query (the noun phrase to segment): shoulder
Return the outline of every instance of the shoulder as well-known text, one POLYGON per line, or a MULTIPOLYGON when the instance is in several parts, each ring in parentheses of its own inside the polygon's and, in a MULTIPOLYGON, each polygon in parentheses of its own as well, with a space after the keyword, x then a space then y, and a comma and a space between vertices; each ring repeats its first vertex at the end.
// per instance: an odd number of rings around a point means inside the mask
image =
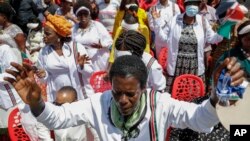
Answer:
POLYGON ((22 33, 23 33, 22 29, 17 25, 16 24, 12 24, 11 26, 10 24, 10 28, 16 31, 18 31, 22 33))
POLYGON ((41 49, 40 52, 43 56, 44 55, 48 53, 49 51, 50 49, 51 51, 51 47, 48 45, 47 45, 41 49))
POLYGON ((101 94, 95 93, 97 94, 90 95, 90 97, 89 97, 92 102, 95 103, 101 103, 101 106, 105 106, 103 107, 111 105, 110 104, 110 102, 112 98, 112 94, 111 90, 108 91, 106 91, 101 94))
POLYGON ((166 92, 162 93, 161 93, 157 91, 155 91, 151 89, 147 89, 147 94, 149 97, 149 101, 153 100, 153 99, 157 102, 155 102, 157 105, 157 107, 161 107, 161 105, 166 105, 170 104, 173 99, 172 99, 170 94, 166 92))
POLYGON ((95 27, 103 29, 106 29, 102 23, 98 21, 93 20, 92 22, 95 27))
POLYGON ((145 10, 141 8, 139 8, 138 11, 138 16, 141 15, 139 16, 146 15, 147 15, 145 10))
POLYGON ((10 46, 6 44, 2 44, 1 46, 0 44, 0 49, 1 53, 4 52, 4 53, 8 52, 12 52, 11 49, 11 47, 10 46))

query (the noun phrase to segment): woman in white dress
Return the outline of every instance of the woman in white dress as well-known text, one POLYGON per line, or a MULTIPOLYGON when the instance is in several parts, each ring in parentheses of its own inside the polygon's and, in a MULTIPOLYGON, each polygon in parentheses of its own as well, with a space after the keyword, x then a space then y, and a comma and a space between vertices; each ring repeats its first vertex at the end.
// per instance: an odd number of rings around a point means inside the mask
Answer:
POLYGON ((109 54, 109 49, 111 46, 113 41, 108 31, 107 30, 100 22, 91 20, 91 11, 92 11, 90 3, 87 1, 83 1, 79 0, 75 5, 74 8, 74 12, 80 22, 74 26, 72 36, 74 40, 75 41, 85 46, 89 56, 90 57, 93 64, 94 70, 94 71, 98 71, 105 70, 107 69, 109 54))
POLYGON ((38 77, 43 81, 47 82, 47 93, 49 94, 47 98, 49 102, 53 102, 55 99, 55 95, 57 90, 64 86, 73 86, 77 91, 78 96, 78 100, 86 98, 86 92, 89 94, 93 93, 93 90, 89 83, 89 78, 93 71, 91 64, 86 62, 90 60, 87 56, 87 52, 83 46, 74 42, 70 41, 71 29, 72 25, 62 16, 57 15, 55 16, 45 13, 47 21, 45 24, 44 32, 45 34, 44 41, 46 45, 39 53, 38 64, 40 69, 37 72, 38 77))

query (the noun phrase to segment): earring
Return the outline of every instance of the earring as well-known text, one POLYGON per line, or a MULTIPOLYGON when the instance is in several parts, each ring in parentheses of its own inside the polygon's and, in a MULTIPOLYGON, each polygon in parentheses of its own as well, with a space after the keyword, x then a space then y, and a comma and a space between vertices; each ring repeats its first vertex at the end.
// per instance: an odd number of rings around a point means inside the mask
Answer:
POLYGON ((61 42, 61 39, 59 38, 58 37, 57 42, 61 42))

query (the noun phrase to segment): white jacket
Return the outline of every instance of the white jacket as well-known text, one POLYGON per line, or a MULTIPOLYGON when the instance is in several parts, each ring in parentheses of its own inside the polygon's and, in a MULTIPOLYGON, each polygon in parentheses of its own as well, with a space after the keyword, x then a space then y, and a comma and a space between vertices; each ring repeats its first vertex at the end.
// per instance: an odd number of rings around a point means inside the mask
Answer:
MULTIPOLYGON (((148 78, 147 87, 155 90, 165 90, 166 86, 166 79, 163 74, 163 70, 162 68, 156 59, 154 59, 154 61, 150 67, 149 69, 148 67, 148 78)), ((145 64, 147 67, 152 57, 151 55, 145 52, 144 52, 142 56, 142 60, 145 64)))
MULTIPOLYGON (((69 104, 65 104, 61 106, 56 106, 52 104, 47 102, 44 110, 37 118, 38 121, 43 123, 43 124, 51 129, 56 128, 54 129, 66 128, 80 125, 85 123, 89 124, 96 129, 101 141, 120 141, 122 137, 122 131, 114 126, 110 120, 109 110, 111 102, 112 95, 111 91, 107 91, 100 95, 99 94, 93 95, 92 94, 90 98, 69 104)), ((156 108, 155 112, 156 118, 156 122, 158 133, 159 141, 163 141, 166 136, 167 131, 168 127, 172 126, 179 128, 184 128, 188 127, 195 131, 202 132, 211 132, 213 128, 219 121, 215 109, 211 104, 209 100, 204 101, 203 103, 199 105, 192 103, 185 102, 172 99, 169 94, 165 93, 156 93, 156 108)), ((150 140, 150 134, 149 121, 151 116, 150 101, 149 95, 150 91, 148 88, 146 96, 147 102, 147 110, 144 118, 141 123, 137 126, 140 131, 139 135, 135 138, 132 138, 128 141, 146 141, 150 140)))
MULTIPOLYGON (((158 38, 167 43, 168 51, 168 59, 167 70, 169 75, 174 76, 176 66, 177 58, 179 47, 179 41, 183 27, 183 20, 184 14, 180 14, 173 17, 173 18, 163 30, 161 26, 163 21, 162 22, 159 18, 154 21, 155 26, 154 30, 156 34, 157 38, 158 38)), ((201 16, 197 14, 196 17, 196 21, 193 26, 194 31, 197 39, 198 45, 198 71, 198 75, 202 75, 205 71, 204 58, 204 52, 205 44, 208 43, 215 44, 223 40, 223 37, 222 37, 214 32, 211 27, 207 20, 201 16), (204 19, 204 22, 202 22, 202 19, 204 19), (206 32, 205 34, 203 33, 206 32)))

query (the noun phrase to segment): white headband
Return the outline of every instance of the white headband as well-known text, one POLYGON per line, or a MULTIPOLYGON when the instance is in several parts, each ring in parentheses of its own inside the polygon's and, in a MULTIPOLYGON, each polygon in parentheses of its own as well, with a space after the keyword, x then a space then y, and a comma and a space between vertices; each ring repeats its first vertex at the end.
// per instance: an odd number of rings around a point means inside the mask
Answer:
POLYGON ((241 35, 245 34, 250 32, 250 25, 245 26, 243 29, 240 30, 238 34, 241 35))
POLYGON ((80 9, 79 7, 75 14, 77 17, 77 15, 80 11, 84 10, 88 11, 89 15, 90 14, 90 10, 86 7, 85 6, 81 6, 80 9))
POLYGON ((128 24, 123 20, 121 24, 122 27, 126 30, 133 30, 137 31, 139 26, 139 24, 138 23, 132 24, 128 24))
POLYGON ((124 6, 128 9, 132 6, 137 6, 138 8, 138 5, 133 3, 134 4, 128 4, 124 6))

